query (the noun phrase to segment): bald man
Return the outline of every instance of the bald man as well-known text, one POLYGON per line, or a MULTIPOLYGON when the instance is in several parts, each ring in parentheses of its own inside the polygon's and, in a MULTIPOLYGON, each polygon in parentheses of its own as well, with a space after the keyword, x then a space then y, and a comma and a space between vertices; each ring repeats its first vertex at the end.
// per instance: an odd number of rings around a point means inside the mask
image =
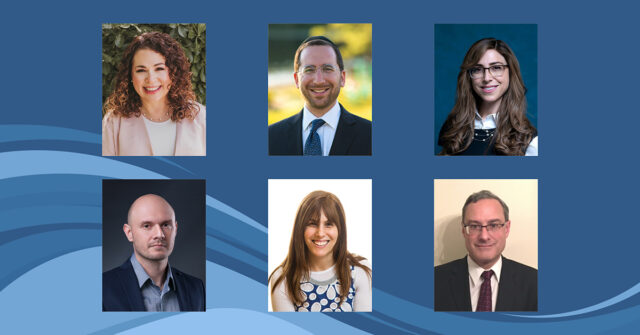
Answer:
POLYGON ((147 194, 136 199, 131 206, 128 213, 127 222, 123 226, 123 230, 126 237, 133 245, 133 252, 129 259, 125 261, 123 265, 103 273, 103 311, 205 311, 205 292, 203 282, 199 279, 184 273, 169 265, 169 257, 173 250, 178 227, 173 208, 164 198, 153 194, 147 194))

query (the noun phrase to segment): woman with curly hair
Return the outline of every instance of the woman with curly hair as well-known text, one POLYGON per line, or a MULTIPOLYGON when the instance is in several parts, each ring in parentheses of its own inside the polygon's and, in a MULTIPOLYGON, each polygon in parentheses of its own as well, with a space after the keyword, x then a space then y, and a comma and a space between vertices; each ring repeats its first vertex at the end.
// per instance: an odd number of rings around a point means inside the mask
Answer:
POLYGON ((314 191, 304 198, 298 209, 295 220, 288 254, 284 262, 273 271, 269 278, 273 311, 320 311, 324 312, 343 311, 372 311, 371 271, 370 266, 363 257, 349 253, 347 249, 347 235, 345 214, 341 202, 334 194, 323 191, 314 191))
POLYGON ((104 156, 197 156, 206 154, 206 108, 197 102, 191 84, 190 64, 178 42, 167 34, 156 32, 149 32, 136 36, 124 52, 116 78, 116 83, 114 91, 105 102, 104 108, 106 113, 103 119, 102 132, 102 148, 104 156))
POLYGON ((518 155, 537 156, 538 152, 537 130, 526 117, 527 106, 525 97, 526 91, 521 75, 518 60, 506 42, 492 38, 485 38, 474 43, 465 56, 459 71, 455 104, 440 131, 438 144, 443 147, 439 155, 518 155))

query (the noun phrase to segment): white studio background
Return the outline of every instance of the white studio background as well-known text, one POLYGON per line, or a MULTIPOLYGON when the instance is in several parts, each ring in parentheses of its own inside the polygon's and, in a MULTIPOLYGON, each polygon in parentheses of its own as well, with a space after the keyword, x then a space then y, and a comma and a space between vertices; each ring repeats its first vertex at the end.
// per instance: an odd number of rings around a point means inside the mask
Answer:
MULTIPOLYGON (((347 248, 349 252, 365 257, 372 265, 372 179, 269 179, 268 184, 268 276, 283 262, 287 255, 296 213, 299 206, 305 196, 314 191, 321 190, 332 193, 340 199, 345 211, 347 232, 347 248)), ((269 286, 268 299, 268 309, 272 312, 270 288, 269 286)))

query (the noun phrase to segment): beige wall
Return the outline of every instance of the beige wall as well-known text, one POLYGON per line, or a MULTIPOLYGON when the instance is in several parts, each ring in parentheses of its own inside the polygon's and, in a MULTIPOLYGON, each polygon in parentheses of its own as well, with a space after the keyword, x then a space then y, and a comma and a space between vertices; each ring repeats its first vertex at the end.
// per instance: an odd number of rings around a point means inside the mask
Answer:
POLYGON ((440 265, 462 257, 467 254, 462 234, 461 221, 461 211, 465 201, 470 194, 483 190, 488 190, 500 197, 508 205, 511 224, 510 231, 503 254, 506 257, 538 269, 538 181, 533 179, 438 179, 434 181, 434 266, 440 265))

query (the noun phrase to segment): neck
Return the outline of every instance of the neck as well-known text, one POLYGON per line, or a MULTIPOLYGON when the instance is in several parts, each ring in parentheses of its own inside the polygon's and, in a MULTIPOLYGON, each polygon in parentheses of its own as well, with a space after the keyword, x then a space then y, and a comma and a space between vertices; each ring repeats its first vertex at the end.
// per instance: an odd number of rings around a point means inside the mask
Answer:
POLYGON ((335 262, 332 255, 327 255, 327 257, 319 258, 317 258, 313 256, 310 257, 310 267, 309 265, 310 270, 315 272, 322 271, 326 270, 332 267, 335 263, 335 262))
POLYGON ((327 108, 323 109, 317 109, 312 107, 307 104, 306 105, 307 109, 316 117, 319 118, 326 114, 326 113, 334 107, 337 102, 337 101, 327 108))
POLYGON ((478 112, 482 118, 484 118, 489 115, 497 113, 500 106, 501 100, 501 98, 497 100, 492 102, 490 102, 482 101, 479 108, 478 112))
POLYGON ((142 111, 146 116, 154 121, 159 120, 163 121, 168 119, 169 111, 169 107, 167 102, 165 98, 165 100, 149 102, 142 102, 142 111))
POLYGON ((164 259, 159 261, 154 261, 143 258, 136 254, 135 257, 152 280, 156 286, 161 287, 166 279, 168 263, 168 259, 164 259))

